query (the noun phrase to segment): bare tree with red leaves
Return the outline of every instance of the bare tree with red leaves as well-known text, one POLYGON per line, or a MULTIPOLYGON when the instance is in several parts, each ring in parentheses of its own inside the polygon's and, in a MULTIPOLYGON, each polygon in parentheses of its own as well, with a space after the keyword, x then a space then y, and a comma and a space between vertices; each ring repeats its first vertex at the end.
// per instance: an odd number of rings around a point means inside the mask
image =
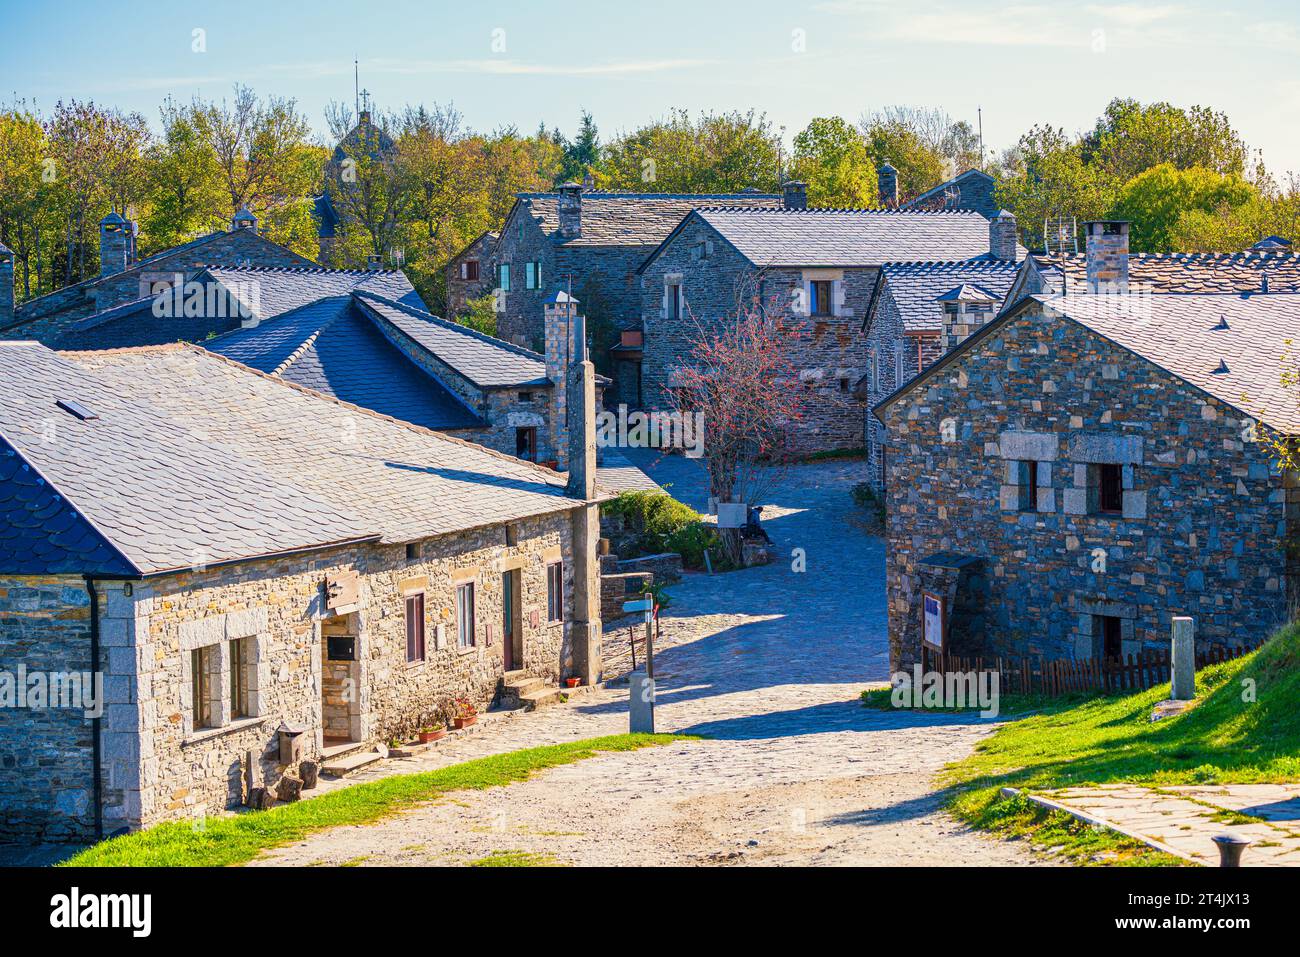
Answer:
MULTIPOLYGON (((750 507, 760 504, 778 483, 790 456, 791 431, 803 415, 804 392, 793 360, 803 323, 787 316, 787 302, 777 296, 764 300, 760 293, 761 274, 743 277, 737 290, 735 318, 706 324, 691 315, 696 331, 689 352, 689 361, 675 371, 672 399, 676 412, 685 415, 701 414, 704 428, 704 460, 710 479, 710 494, 718 503, 742 503, 750 507)), ((726 557, 734 566, 742 563, 740 529, 720 529, 726 557)))

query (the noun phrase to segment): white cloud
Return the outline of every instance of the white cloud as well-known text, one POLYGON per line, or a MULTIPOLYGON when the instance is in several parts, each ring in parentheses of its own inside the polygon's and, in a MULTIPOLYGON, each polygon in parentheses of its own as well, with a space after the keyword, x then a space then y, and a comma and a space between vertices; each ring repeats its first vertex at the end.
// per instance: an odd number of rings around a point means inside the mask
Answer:
POLYGON ((367 61, 366 68, 375 72, 408 75, 451 73, 463 74, 565 76, 591 77, 657 73, 713 65, 720 61, 696 59, 631 60, 591 64, 533 63, 501 58, 441 61, 427 60, 398 60, 381 58, 367 61))
POLYGON ((1182 7, 1172 4, 1149 5, 1121 3, 1119 4, 1098 4, 1088 5, 1085 9, 1093 15, 1114 21, 1126 27, 1140 27, 1171 18, 1182 11, 1182 7))

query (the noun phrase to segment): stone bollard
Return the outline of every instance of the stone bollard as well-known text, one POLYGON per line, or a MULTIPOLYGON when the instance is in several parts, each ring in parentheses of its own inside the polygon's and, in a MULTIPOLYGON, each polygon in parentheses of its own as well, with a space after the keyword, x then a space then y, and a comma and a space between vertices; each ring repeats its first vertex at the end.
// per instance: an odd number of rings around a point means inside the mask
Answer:
POLYGON ((268 810, 275 804, 275 798, 273 794, 264 787, 256 787, 249 793, 248 806, 254 810, 268 810))
POLYGON ((629 680, 629 732, 634 733, 646 733, 651 734, 655 733, 654 714, 654 682, 643 670, 631 673, 629 680))
POLYGON ((285 775, 280 781, 277 787, 276 797, 283 802, 293 802, 299 800, 303 785, 301 780, 291 775, 285 775))
POLYGON ((1173 617, 1171 629, 1171 675, 1172 679, 1171 698, 1175 700, 1192 700, 1195 696, 1195 630, 1194 619, 1189 617, 1173 617))
POLYGON ((1218 847, 1220 854, 1220 867, 1239 867, 1244 850, 1252 844, 1251 840, 1233 835, 1219 835, 1212 838, 1218 847))
POLYGON ((299 767, 299 771, 302 781, 302 786, 304 790, 312 789, 316 787, 318 781, 319 771, 319 763, 311 760, 304 760, 299 767))

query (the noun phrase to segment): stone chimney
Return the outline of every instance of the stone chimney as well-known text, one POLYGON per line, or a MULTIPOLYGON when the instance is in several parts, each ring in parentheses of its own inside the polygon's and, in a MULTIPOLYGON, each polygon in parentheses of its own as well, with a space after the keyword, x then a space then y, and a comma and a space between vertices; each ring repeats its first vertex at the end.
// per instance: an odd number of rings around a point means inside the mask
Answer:
POLYGON ((897 171, 886 159, 878 170, 878 184, 879 200, 882 206, 889 208, 896 208, 899 202, 898 181, 897 171))
POLYGON ((383 267, 382 256, 375 254, 367 255, 366 267, 367 271, 374 272, 382 271, 383 267))
POLYGON ((807 186, 804 182, 792 180, 786 182, 783 187, 783 209, 807 209, 807 186))
POLYGON ((585 503, 572 510, 573 594, 573 612, 569 635, 571 661, 564 670, 582 679, 583 684, 592 685, 601 680, 601 643, 600 586, 598 566, 599 506, 594 504, 596 481, 595 369, 586 352, 585 319, 573 309, 570 360, 567 371, 568 495, 585 503))
POLYGON ((557 189, 559 194, 558 205, 559 231, 560 236, 565 239, 572 239, 581 237, 582 185, 571 181, 560 185, 557 189))
POLYGON ((243 229, 248 230, 256 234, 258 231, 258 218, 249 210, 247 206, 243 206, 235 215, 232 219, 232 231, 237 231, 243 229))
POLYGON ((551 448, 561 470, 566 470, 568 461, 568 415, 566 399, 569 364, 571 357, 572 332, 579 302, 566 292, 558 290, 544 301, 544 341, 546 377, 552 384, 551 412, 548 430, 551 448))
POLYGON ((1088 293, 1127 293, 1129 284, 1128 262, 1129 246, 1129 223, 1125 221, 1092 221, 1086 223, 1086 288, 1088 293))
POLYGON ((125 219, 115 212, 110 212, 100 223, 100 276, 104 277, 116 274, 126 270, 128 264, 129 236, 129 225, 125 219))
POLYGON ((1002 210, 989 222, 989 251, 992 258, 1004 261, 1015 262, 1017 257, 1017 222, 1015 216, 1007 210, 1002 210))
POLYGON ((0 328, 15 320, 15 255, 4 243, 0 241, 0 328))

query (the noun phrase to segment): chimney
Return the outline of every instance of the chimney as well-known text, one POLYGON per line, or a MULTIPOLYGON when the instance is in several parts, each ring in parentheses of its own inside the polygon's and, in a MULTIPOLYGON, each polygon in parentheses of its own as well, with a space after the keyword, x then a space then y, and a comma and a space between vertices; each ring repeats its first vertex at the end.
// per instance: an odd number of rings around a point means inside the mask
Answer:
POLYGON ((383 266, 381 256, 376 254, 367 255, 366 270, 372 272, 377 272, 382 270, 383 266))
POLYGON ((567 395, 568 469, 567 495, 584 503, 571 511, 572 565, 573 569, 572 618, 567 636, 572 658, 565 671, 582 679, 583 684, 592 685, 600 680, 602 671, 600 590, 598 570, 599 506, 593 502, 596 492, 595 370, 586 353, 585 319, 574 310, 566 388, 567 395))
POLYGON ((886 159, 878 170, 878 184, 879 200, 882 206, 889 208, 896 208, 899 202, 897 170, 886 159))
POLYGON ((12 251, 0 241, 0 328, 15 320, 15 257, 12 251))
POLYGON ((581 237, 582 184, 570 181, 560 185, 558 189, 559 196, 558 203, 559 233, 563 239, 572 239, 581 237))
POLYGON ((249 210, 247 206, 243 206, 235 215, 232 220, 232 231, 237 231, 243 229, 249 230, 255 234, 258 232, 258 218, 249 210))
POLYGON ((100 223, 100 257, 101 265, 100 276, 104 277, 120 273, 127 268, 129 241, 128 222, 116 212, 110 212, 100 223))
POLYGON ((567 469, 568 455, 568 417, 566 401, 568 371, 571 354, 571 336, 579 302, 566 292, 557 290, 543 302, 545 366, 546 377, 552 384, 551 412, 548 433, 552 454, 562 471, 567 469))
POLYGON ((568 495, 589 500, 595 497, 596 472, 595 409, 595 369, 586 352, 585 318, 574 307, 571 311, 571 336, 568 340, 570 355, 567 370, 566 395, 566 412, 568 459, 568 495))
POLYGON ((1017 257, 1017 222, 1015 216, 1007 210, 1002 210, 989 222, 989 251, 992 258, 1004 261, 1015 262, 1017 257))
POLYGON ((804 182, 792 180, 783 184, 783 209, 807 209, 807 186, 804 182))
POLYGON ((1129 284, 1128 262, 1129 246, 1129 223, 1125 221, 1093 221, 1085 223, 1086 237, 1086 292, 1091 293, 1127 293, 1129 284))

